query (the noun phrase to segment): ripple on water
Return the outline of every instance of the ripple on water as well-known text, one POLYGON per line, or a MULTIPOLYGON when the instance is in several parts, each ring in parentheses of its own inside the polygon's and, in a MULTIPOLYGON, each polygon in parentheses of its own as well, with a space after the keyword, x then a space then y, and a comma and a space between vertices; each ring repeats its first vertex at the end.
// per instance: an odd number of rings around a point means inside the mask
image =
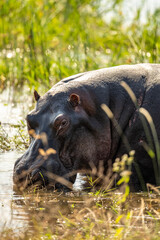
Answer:
POLYGON ((16 160, 20 155, 21 154, 14 151, 10 152, 0 153, 0 216, 2 216, 0 222, 0 230, 2 230, 5 228, 13 228, 16 232, 19 228, 27 226, 27 215, 24 211, 22 207, 15 207, 13 201, 15 199, 20 199, 24 198, 20 195, 15 195, 14 197, 13 187, 13 183, 12 179, 14 162, 16 161, 16 160))

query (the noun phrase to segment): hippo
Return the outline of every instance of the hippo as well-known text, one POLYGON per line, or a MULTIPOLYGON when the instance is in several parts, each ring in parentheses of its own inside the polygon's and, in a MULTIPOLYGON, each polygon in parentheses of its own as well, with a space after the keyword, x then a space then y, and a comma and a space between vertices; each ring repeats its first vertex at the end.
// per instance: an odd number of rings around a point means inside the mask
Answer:
POLYGON ((148 183, 155 185, 159 184, 155 175, 155 168, 159 174, 158 156, 155 153, 155 163, 144 146, 150 146, 146 134, 147 131, 151 136, 151 149, 154 153, 156 144, 159 143, 160 137, 160 64, 146 64, 141 64, 116 66, 82 73, 63 79, 52 87, 44 96, 40 96, 35 90, 34 94, 36 102, 36 108, 28 114, 26 118, 30 140, 30 145, 26 152, 15 162, 13 176, 14 185, 19 188, 23 186, 23 189, 36 184, 50 188, 59 189, 71 188, 76 178, 77 173, 83 171, 89 172, 93 168, 98 168, 99 164, 103 163, 103 173, 107 172, 109 160, 113 164, 117 158, 120 158, 131 150, 135 150, 134 160, 132 166, 132 172, 129 183, 134 192, 143 190, 139 175, 143 180, 144 186, 148 183), (157 142, 152 141, 153 137, 150 127, 145 120, 145 125, 149 128, 146 132, 139 109, 146 109, 153 121, 157 134, 157 142), (108 107, 112 113, 116 122, 121 130, 122 134, 120 134, 111 118, 106 113, 103 108, 104 105, 108 107), (126 84, 133 92, 137 100, 137 107, 130 95, 123 86, 122 82, 126 84), (129 148, 123 139, 122 135, 128 140, 129 148))

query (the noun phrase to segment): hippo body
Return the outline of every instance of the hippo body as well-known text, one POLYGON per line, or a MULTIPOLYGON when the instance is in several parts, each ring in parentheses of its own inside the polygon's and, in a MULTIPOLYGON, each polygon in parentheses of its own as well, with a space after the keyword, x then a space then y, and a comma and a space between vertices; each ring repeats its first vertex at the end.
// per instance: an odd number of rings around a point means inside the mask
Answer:
MULTIPOLYGON (((135 161, 138 165, 145 183, 157 184, 155 178, 152 160, 142 145, 142 143, 147 141, 142 123, 137 109, 131 99, 128 93, 121 85, 122 81, 127 83, 134 93, 137 99, 138 107, 143 107, 151 114, 158 136, 160 140, 160 65, 156 64, 138 64, 136 65, 127 65, 97 70, 78 74, 62 80, 51 88, 43 97, 37 96, 37 102, 35 110, 27 115, 27 120, 28 130, 32 129, 37 136, 45 135, 44 139, 31 136, 31 142, 29 147, 23 156, 16 161, 14 168, 14 174, 13 179, 15 184, 20 186, 27 180, 27 186, 33 183, 40 182, 46 186, 52 185, 56 188, 62 188, 63 184, 52 179, 51 174, 65 178, 65 180, 74 183, 76 175, 69 174, 83 169, 88 170, 93 166, 98 168, 100 161, 103 162, 104 171, 107 171, 109 159, 113 162, 116 158, 121 156, 129 151, 122 140, 114 125, 100 105, 105 104, 109 107, 127 139, 131 150, 135 150, 135 161), (48 149, 54 149, 57 153, 45 154, 48 149)), ((136 170, 133 165, 131 179, 130 183, 134 190, 138 191, 142 189, 136 170)))

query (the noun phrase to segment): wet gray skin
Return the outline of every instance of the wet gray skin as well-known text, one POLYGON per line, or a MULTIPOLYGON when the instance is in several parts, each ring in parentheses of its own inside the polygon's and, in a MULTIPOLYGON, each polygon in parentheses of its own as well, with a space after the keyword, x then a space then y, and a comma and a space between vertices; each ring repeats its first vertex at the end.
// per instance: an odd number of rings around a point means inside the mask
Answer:
MULTIPOLYGON (((63 139, 63 133, 69 129, 70 121, 66 114, 63 110, 59 111, 59 110, 53 112, 53 106, 50 106, 51 96, 47 94, 42 98, 38 100, 37 105, 35 110, 28 114, 26 118, 29 132, 30 134, 30 145, 25 154, 16 161, 14 169, 14 177, 13 175, 14 183, 19 187, 25 187, 32 184, 35 184, 53 187, 61 187, 61 183, 55 183, 55 176, 49 176, 49 174, 53 173, 59 176, 67 175, 67 172, 63 165, 59 160, 58 152, 59 152, 58 148, 59 144, 58 138, 63 139), (49 154, 47 154, 47 149, 50 149, 49 154), (56 152, 54 154, 53 148, 56 152)), ((65 177, 72 182, 73 182, 72 178, 65 177)))
POLYGON ((29 113, 26 118, 27 121, 28 131, 30 135, 30 145, 24 155, 17 160, 15 164, 13 178, 16 188, 24 190, 23 189, 31 185, 44 186, 48 188, 65 189, 72 188, 72 183, 74 183, 76 176, 75 171, 84 167, 79 160, 80 155, 84 155, 80 152, 84 150, 87 155, 91 154, 91 153, 88 147, 88 139, 90 144, 92 141, 92 136, 87 129, 90 125, 86 114, 84 110, 78 111, 76 109, 79 100, 79 96, 75 94, 71 95, 73 99, 69 99, 69 95, 63 92, 52 95, 51 92, 46 93, 43 97, 37 96, 35 91, 35 96, 37 103, 35 110, 29 113), (83 149, 85 140, 86 142, 86 150, 83 149), (87 127, 84 132, 85 124, 87 127))
MULTIPOLYGON (((134 163, 131 167, 132 173, 130 181, 130 185, 134 191, 144 190, 147 182, 155 185, 160 183, 159 179, 160 169, 156 168, 154 170, 152 160, 144 148, 142 143, 149 141, 146 137, 143 124, 140 117, 139 108, 145 108, 150 114, 153 120, 157 134, 158 141, 160 141, 160 126, 159 119, 160 113, 159 109, 160 101, 160 64, 137 64, 137 65, 113 67, 79 74, 63 80, 58 83, 41 98, 35 91, 35 98, 37 102, 35 110, 28 114, 27 118, 27 124, 31 138, 31 142, 29 147, 25 154, 15 162, 13 181, 17 187, 24 188, 33 184, 60 189, 67 185, 67 187, 72 188, 72 184, 75 181, 76 173, 82 170, 89 171, 99 167, 101 162, 106 175, 110 159, 113 164, 115 159, 127 153, 131 150, 135 150, 134 163), (107 105, 113 114, 116 121, 121 129, 123 134, 119 133, 114 123, 102 109, 102 104, 107 105), (121 84, 123 80, 132 90, 137 100, 137 109, 129 94, 121 84), (128 143, 121 137, 124 133, 128 143), (139 166, 139 170, 137 171, 135 166, 139 166)), ((152 139, 152 134, 148 125, 148 131, 152 139)), ((157 167, 158 160, 155 157, 155 163, 157 167)), ((152 143, 154 151, 155 146, 152 143)))

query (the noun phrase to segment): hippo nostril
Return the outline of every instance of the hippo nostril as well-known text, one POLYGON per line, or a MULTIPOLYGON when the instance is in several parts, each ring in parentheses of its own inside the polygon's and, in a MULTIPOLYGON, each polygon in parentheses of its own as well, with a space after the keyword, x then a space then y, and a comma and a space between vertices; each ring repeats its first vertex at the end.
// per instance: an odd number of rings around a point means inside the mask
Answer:
POLYGON ((30 175, 31 179, 31 181, 35 181, 39 176, 39 170, 37 169, 35 170, 33 170, 30 175))
POLYGON ((18 191, 23 191, 30 183, 29 171, 21 167, 16 167, 18 168, 15 168, 13 176, 13 190, 18 191))

